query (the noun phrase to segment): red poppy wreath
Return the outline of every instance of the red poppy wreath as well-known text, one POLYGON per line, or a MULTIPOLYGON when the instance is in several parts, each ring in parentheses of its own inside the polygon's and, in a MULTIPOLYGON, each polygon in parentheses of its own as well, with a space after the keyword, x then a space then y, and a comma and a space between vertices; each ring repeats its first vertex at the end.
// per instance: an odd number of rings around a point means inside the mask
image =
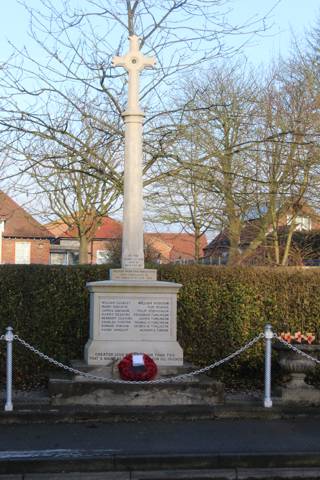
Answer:
POLYGON ((143 364, 136 366, 133 363, 133 355, 134 354, 130 353, 121 360, 118 365, 119 372, 121 379, 131 381, 145 381, 152 380, 156 376, 157 372, 157 367, 155 363, 151 357, 146 354, 142 355, 143 360, 143 364))

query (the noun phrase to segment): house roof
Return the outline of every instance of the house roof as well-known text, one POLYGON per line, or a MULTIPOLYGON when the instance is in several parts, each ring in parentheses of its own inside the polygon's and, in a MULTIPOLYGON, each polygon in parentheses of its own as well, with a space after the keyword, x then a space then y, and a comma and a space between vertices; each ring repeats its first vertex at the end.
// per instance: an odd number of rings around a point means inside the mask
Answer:
POLYGON ((229 247, 229 244, 228 233, 227 229, 224 229, 217 235, 213 239, 204 249, 204 256, 206 256, 210 255, 217 250, 225 247, 229 247))
MULTIPOLYGON (((240 247, 247 247, 257 236, 261 229, 261 218, 255 218, 245 222, 241 231, 240 238, 240 247)), ((228 229, 224 228, 206 247, 204 252, 205 256, 209 256, 229 247, 229 238, 228 229)), ((312 230, 316 230, 320 229, 320 217, 313 208, 306 204, 301 204, 298 215, 307 216, 312 220, 312 230)), ((284 232, 288 229, 287 222, 287 215, 292 212, 292 208, 290 208, 279 217, 279 225, 277 229, 278 232, 284 232)), ((266 232, 266 237, 273 230, 270 227, 266 232)))
POLYGON ((46 224, 46 228, 51 232, 54 237, 59 237, 63 236, 68 229, 69 227, 67 224, 60 220, 56 220, 46 224))
POLYGON ((113 219, 109 217, 103 217, 101 224, 98 227, 95 234, 95 238, 120 238, 122 235, 122 223, 113 219))
POLYGON ((172 248, 172 244, 169 244, 164 240, 157 236, 157 234, 148 233, 144 233, 144 242, 149 245, 153 249, 160 254, 161 258, 170 261, 171 257, 172 248))
POLYGON ((0 190, 0 219, 5 221, 3 236, 6 237, 31 238, 51 238, 52 234, 26 211, 4 192, 0 190))
MULTIPOLYGON (((120 238, 122 235, 122 224, 119 222, 109 217, 102 217, 100 220, 100 224, 97 229, 94 235, 93 239, 111 239, 120 238)), ((46 226, 52 233, 56 238, 78 238, 78 233, 76 226, 69 227, 63 220, 57 220, 46 225, 46 226)))
MULTIPOLYGON (((146 233, 145 237, 149 243, 157 250, 166 258, 169 260, 186 259, 194 259, 195 255, 195 236, 187 233, 146 233)), ((207 244, 207 240, 204 234, 200 239, 200 255, 207 244)))
MULTIPOLYGON (((239 246, 244 247, 248 245, 256 238, 259 233, 261 229, 261 219, 253 219, 247 221, 243 227, 240 234, 240 241, 239 246)), ((216 251, 230 247, 228 228, 224 228, 205 248, 204 251, 204 255, 207 256, 212 254, 216 251)))

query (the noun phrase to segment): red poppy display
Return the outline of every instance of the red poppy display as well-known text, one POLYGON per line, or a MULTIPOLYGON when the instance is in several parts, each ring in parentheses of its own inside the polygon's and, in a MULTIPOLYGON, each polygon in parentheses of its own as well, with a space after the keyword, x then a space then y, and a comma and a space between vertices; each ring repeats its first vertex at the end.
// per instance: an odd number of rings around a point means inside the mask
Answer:
POLYGON ((308 344, 312 344, 314 342, 315 338, 315 337, 312 333, 308 332, 306 334, 302 334, 302 332, 301 331, 295 332, 292 336, 291 332, 287 331, 289 332, 281 332, 280 337, 288 343, 299 343, 299 344, 307 342, 308 344))
POLYGON ((157 372, 157 366, 151 357, 146 354, 143 354, 143 360, 144 364, 140 366, 136 367, 133 364, 133 354, 131 353, 125 356, 119 363, 118 366, 119 372, 121 379, 131 381, 145 381, 152 380, 156 376, 157 372))

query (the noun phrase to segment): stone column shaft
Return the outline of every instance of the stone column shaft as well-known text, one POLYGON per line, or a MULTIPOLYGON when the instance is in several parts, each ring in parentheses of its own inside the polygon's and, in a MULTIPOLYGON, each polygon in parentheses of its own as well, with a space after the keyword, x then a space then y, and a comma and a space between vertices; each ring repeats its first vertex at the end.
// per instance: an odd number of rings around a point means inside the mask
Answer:
POLYGON ((122 268, 127 269, 144 269, 143 232, 143 198, 142 191, 143 187, 142 176, 142 125, 144 116, 142 112, 134 113, 127 111, 123 114, 125 125, 125 151, 124 196, 123 221, 122 260, 122 268))

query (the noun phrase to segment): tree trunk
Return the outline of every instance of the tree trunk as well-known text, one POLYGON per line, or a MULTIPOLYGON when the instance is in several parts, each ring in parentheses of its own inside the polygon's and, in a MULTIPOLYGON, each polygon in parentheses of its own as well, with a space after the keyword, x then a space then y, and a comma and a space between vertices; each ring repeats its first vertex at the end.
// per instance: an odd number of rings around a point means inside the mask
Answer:
POLYGON ((281 263, 282 266, 287 266, 288 262, 289 254, 291 246, 293 233, 295 229, 295 227, 294 220, 293 220, 291 225, 287 236, 286 241, 285 247, 281 263))
POLYGON ((201 236, 199 227, 195 227, 194 236, 195 234, 195 249, 194 253, 195 259, 196 262, 199 263, 200 253, 200 240, 201 236))
POLYGON ((80 236, 80 240, 79 257, 79 264, 88 264, 88 240, 86 236, 80 236))
POLYGON ((229 241, 229 248, 228 265, 233 265, 237 263, 240 255, 239 247, 240 247, 241 224, 240 220, 236 218, 233 218, 233 219, 229 221, 228 231, 229 241))
POLYGON ((280 255, 279 240, 278 235, 276 231, 274 231, 273 236, 273 243, 274 249, 275 261, 276 265, 279 265, 280 263, 280 255))
MULTIPOLYGON (((271 197, 270 206, 270 210, 272 218, 272 226, 273 230, 272 235, 272 241, 274 253, 274 261, 276 265, 280 265, 280 248, 278 232, 278 225, 276 209, 276 204, 274 196, 271 197)), ((276 186, 272 184, 272 188, 275 192, 276 186)))
POLYGON ((246 249, 241 255, 238 260, 237 264, 239 264, 239 265, 244 262, 251 257, 256 250, 262 245, 265 239, 268 229, 268 225, 270 224, 271 220, 271 213, 267 212, 264 217, 262 222, 261 223, 259 232, 254 240, 250 242, 249 246, 246 249))
POLYGON ((231 166, 232 156, 226 156, 222 164, 224 171, 224 183, 225 207, 225 211, 228 223, 227 224, 228 235, 229 241, 229 246, 228 265, 233 265, 237 263, 240 253, 239 249, 240 245, 240 241, 242 225, 241 220, 238 213, 233 195, 234 188, 232 175, 227 172, 231 172, 231 166))

